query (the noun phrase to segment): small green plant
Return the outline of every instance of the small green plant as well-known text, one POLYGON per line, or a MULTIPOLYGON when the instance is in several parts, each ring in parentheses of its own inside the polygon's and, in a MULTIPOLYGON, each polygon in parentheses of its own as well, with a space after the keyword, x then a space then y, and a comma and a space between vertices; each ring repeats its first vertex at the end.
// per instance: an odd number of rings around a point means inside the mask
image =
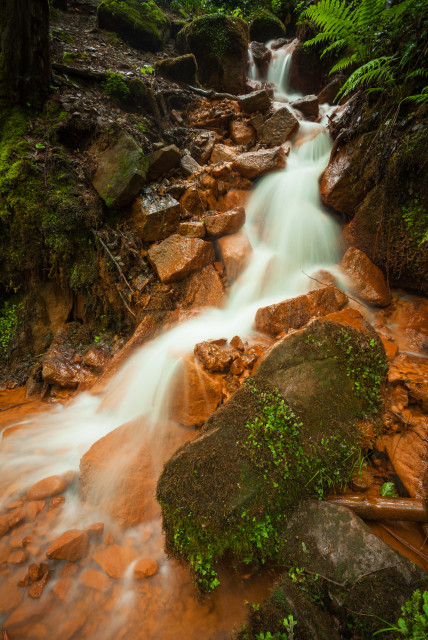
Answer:
POLYGON ((278 631, 273 634, 269 631, 265 632, 261 632, 256 636, 256 640, 294 640, 294 629, 297 624, 297 622, 291 613, 288 617, 283 620, 283 625, 285 629, 285 632, 278 631))
POLYGON ((398 495, 396 491, 395 484, 392 482, 385 482, 381 487, 380 491, 380 495, 384 497, 397 497, 397 494, 398 495))
POLYGON ((126 84, 121 74, 113 73, 109 69, 106 80, 101 83, 102 88, 104 93, 109 96, 123 100, 129 97, 130 93, 130 89, 126 84))
POLYGON ((416 590, 409 601, 401 608, 402 615, 398 620, 396 625, 393 624, 374 633, 374 636, 383 633, 394 632, 409 640, 425 640, 428 636, 428 591, 424 591, 422 595, 420 590, 416 590))
POLYGON ((15 337, 21 322, 24 305, 23 302, 16 304, 11 304, 6 300, 0 312, 0 360, 8 361, 10 347, 15 337))
POLYGON ((152 75, 154 72, 154 67, 150 66, 151 65, 146 65, 146 66, 139 69, 139 71, 143 74, 147 74, 152 75))

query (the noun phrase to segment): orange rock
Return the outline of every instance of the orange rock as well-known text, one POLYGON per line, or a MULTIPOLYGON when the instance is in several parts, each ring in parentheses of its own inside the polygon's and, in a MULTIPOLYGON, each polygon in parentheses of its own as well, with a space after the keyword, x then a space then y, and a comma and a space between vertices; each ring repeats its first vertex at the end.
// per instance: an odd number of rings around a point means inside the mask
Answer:
POLYGON ((241 154, 234 159, 232 163, 232 169, 239 172, 243 176, 252 180, 273 171, 284 168, 286 164, 286 158, 284 150, 281 146, 266 150, 266 149, 241 154))
POLYGON ((205 341, 195 345, 194 354, 202 364, 207 371, 214 372, 226 372, 229 370, 232 363, 239 355, 235 349, 217 345, 209 341, 205 341))
POLYGON ((24 630, 22 635, 18 635, 26 624, 31 623, 35 626, 36 621, 44 615, 50 604, 50 597, 46 597, 40 600, 27 600, 23 603, 19 605, 7 619, 4 624, 5 629, 12 632, 16 629, 18 638, 24 638, 29 637, 24 630))
POLYGON ((389 361, 393 361, 395 358, 397 354, 399 349, 397 344, 380 336, 385 349, 386 354, 389 361))
POLYGON ((245 145, 252 141, 256 139, 256 133, 253 127, 244 121, 240 120, 232 120, 230 124, 230 133, 232 138, 236 144, 241 145, 245 145))
POLYGON ((150 261, 156 270, 161 281, 167 283, 181 280, 185 277, 194 272, 200 270, 215 259, 213 244, 197 238, 188 238, 175 234, 165 240, 149 250, 148 255, 150 261))
POLYGON ((330 313, 338 311, 348 302, 347 296, 341 291, 333 287, 324 287, 303 295, 275 304, 259 309, 256 314, 255 323, 256 330, 274 336, 282 332, 286 332, 292 329, 301 329, 311 318, 324 316, 330 313))
POLYGON ((57 599, 61 602, 63 602, 67 599, 68 595, 73 587, 75 583, 71 577, 61 577, 54 586, 52 590, 57 599))
POLYGON ((202 368, 192 356, 183 360, 175 375, 171 385, 171 390, 169 398, 169 414, 170 418, 186 426, 201 426, 210 417, 222 400, 222 385, 220 376, 209 373, 202 368))
POLYGON ((180 200, 180 204, 183 209, 189 211, 192 215, 199 216, 206 210, 206 198, 204 193, 195 187, 189 187, 183 195, 180 200))
POLYGON ((98 373, 102 373, 106 367, 109 361, 109 357, 105 352, 98 349, 90 349, 86 354, 84 360, 84 364, 91 369, 98 373))
POLYGON ((7 517, 9 528, 12 528, 23 522, 26 518, 26 512, 25 508, 21 507, 20 507, 10 512, 7 517))
POLYGON ((244 368, 244 363, 241 357, 237 357, 233 362, 230 368, 230 372, 234 375, 239 375, 243 373, 245 366, 244 368))
POLYGON ((136 559, 138 554, 134 549, 117 545, 110 545, 105 550, 97 552, 93 555, 93 559, 111 578, 118 579, 123 578, 126 570, 131 563, 136 559))
POLYGON ((156 574, 159 569, 158 564, 155 559, 147 558, 141 558, 134 567, 134 578, 137 580, 150 577, 156 574))
POLYGON ((242 231, 237 232, 239 233, 222 237, 216 242, 222 259, 225 266, 226 278, 229 283, 233 283, 246 267, 248 265, 252 251, 251 245, 246 234, 242 231))
POLYGON ((87 555, 89 548, 89 539, 88 534, 84 531, 74 529, 64 533, 51 544, 46 553, 48 558, 52 558, 71 561, 79 560, 87 555))
POLYGON ((357 329, 367 329, 367 323, 361 313, 355 309, 348 307, 339 311, 331 313, 325 316, 320 318, 320 320, 329 321, 341 324, 345 326, 351 326, 357 329))
POLYGON ((65 480, 59 476, 51 476, 40 481, 34 485, 27 491, 27 500, 40 500, 63 493, 67 487, 65 480))
POLYGON ((65 578, 66 577, 70 577, 74 575, 78 572, 78 568, 73 562, 69 562, 61 569, 60 574, 60 576, 65 578))
POLYGON ((204 221, 206 230, 209 235, 217 237, 236 233, 245 224, 245 211, 243 207, 238 207, 227 212, 206 215, 203 219, 204 221))
POLYGON ((0 537, 6 534, 9 530, 9 525, 8 516, 4 515, 0 517, 0 537))
POLYGON ((251 195, 251 191, 242 189, 230 189, 224 196, 220 196, 218 200, 217 206, 214 208, 224 211, 228 211, 237 207, 245 207, 251 195))
POLYGON ((348 285, 353 293, 358 296, 367 303, 376 306, 386 306, 390 304, 391 300, 391 293, 381 270, 375 265, 371 261, 363 252, 351 246, 343 256, 340 267, 346 277, 348 285))
POLYGON ((14 564, 12 565, 20 564, 26 561, 27 560, 27 556, 24 550, 18 549, 19 550, 12 551, 9 555, 7 559, 8 564, 14 564))
POLYGON ((31 599, 36 599, 40 598, 47 583, 49 579, 49 572, 46 572, 40 580, 33 582, 33 584, 28 588, 27 593, 28 597, 33 598, 31 599))
POLYGON ((99 523, 95 523, 88 526, 83 529, 87 532, 90 539, 96 538, 102 536, 104 532, 104 523, 100 522, 99 523))
POLYGON ((229 177, 231 170, 231 163, 223 163, 212 168, 211 173, 212 177, 218 180, 227 180, 229 177))
POLYGON ((245 350, 245 346, 242 340, 239 336, 234 336, 230 341, 230 345, 237 350, 240 351, 244 352, 245 350))
POLYGON ((60 507, 61 506, 65 503, 65 496, 55 496, 51 498, 49 505, 49 510, 60 507))
POLYGON ((186 309, 192 309, 192 311, 207 307, 215 307, 219 308, 223 307, 226 301, 226 296, 221 279, 213 265, 210 264, 203 268, 202 270, 190 275, 175 286, 176 291, 181 295, 180 306, 186 309))
POLYGON ((183 236, 194 238, 203 238, 206 234, 205 224, 201 221, 184 221, 186 222, 181 222, 178 229, 178 233, 183 236))
POLYGON ((87 569, 79 578, 79 582, 89 588, 93 589, 97 591, 103 591, 107 589, 111 584, 107 576, 103 573, 99 571, 91 569, 87 569))
POLYGON ((6 562, 9 554, 9 547, 6 543, 0 542, 0 565, 5 562, 6 562))
POLYGON ((32 501, 28 503, 27 503, 26 507, 27 515, 27 520, 30 522, 34 522, 38 515, 44 508, 47 502, 43 501, 32 501))
POLYGON ((232 162, 237 154, 237 150, 232 147, 222 144, 216 144, 213 149, 210 159, 210 164, 217 164, 225 162, 232 162))
POLYGON ((23 591, 17 586, 15 582, 16 578, 9 578, 0 580, 0 614, 5 614, 19 606, 23 598, 23 591))

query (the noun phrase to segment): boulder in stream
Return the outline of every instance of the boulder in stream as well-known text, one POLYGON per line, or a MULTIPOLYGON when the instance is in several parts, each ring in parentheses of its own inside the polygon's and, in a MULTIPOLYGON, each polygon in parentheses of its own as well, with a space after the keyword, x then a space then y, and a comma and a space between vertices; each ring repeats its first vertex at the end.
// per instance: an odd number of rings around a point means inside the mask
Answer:
POLYGON ((179 449, 167 463, 158 483, 157 494, 162 510, 167 550, 171 555, 188 561, 202 590, 209 591, 218 584, 215 564, 227 551, 240 561, 263 561, 279 553, 281 544, 279 533, 291 511, 306 498, 322 495, 325 487, 346 477, 352 467, 352 453, 361 437, 355 425, 357 418, 364 416, 373 421, 382 405, 381 388, 386 372, 386 359, 382 344, 375 331, 360 317, 358 328, 347 323, 347 314, 341 319, 340 312, 329 318, 318 319, 275 344, 260 363, 254 376, 214 413, 194 441, 179 449))

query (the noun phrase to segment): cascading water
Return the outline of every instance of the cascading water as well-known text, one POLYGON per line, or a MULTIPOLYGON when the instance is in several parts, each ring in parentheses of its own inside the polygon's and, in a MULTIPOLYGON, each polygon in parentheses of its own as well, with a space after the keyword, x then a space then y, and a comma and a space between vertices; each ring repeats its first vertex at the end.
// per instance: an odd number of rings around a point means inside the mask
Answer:
MULTIPOLYGON (((195 343, 212 338, 250 335, 257 308, 308 291, 308 280, 301 272, 331 266, 336 260, 336 225, 320 208, 318 178, 328 161, 330 139, 323 125, 301 121, 299 131, 292 143, 286 169, 259 179, 247 209, 246 229, 254 251, 250 263, 231 290, 229 302, 224 309, 207 311, 190 321, 177 326, 138 351, 112 381, 102 398, 83 394, 70 406, 30 417, 28 424, 2 441, 0 455, 2 500, 4 505, 12 501, 36 481, 47 476, 78 468, 81 456, 96 441, 123 423, 133 420, 142 427, 136 431, 141 441, 132 443, 136 453, 143 443, 149 447, 159 472, 162 461, 170 454, 162 445, 168 434, 164 429, 181 429, 165 420, 170 382, 184 355, 192 352, 195 343)), ((133 586, 125 582, 108 610, 118 620, 130 628, 128 638, 174 638, 184 627, 189 638, 209 637, 209 632, 228 630, 241 615, 243 598, 257 598, 257 586, 249 584, 246 594, 226 575, 225 582, 232 581, 231 592, 225 586, 216 593, 209 605, 198 605, 192 598, 192 589, 187 572, 166 560, 162 550, 162 539, 159 520, 138 526, 126 534, 136 545, 141 544, 141 535, 149 529, 154 531, 142 554, 155 554, 162 568, 152 583, 155 595, 145 607, 144 621, 139 620, 131 597, 133 586)), ((65 509, 54 530, 45 532, 52 538, 73 526, 80 527, 102 518, 120 540, 121 534, 101 511, 84 509, 75 495, 69 491, 65 509)), ((287 53, 275 53, 269 75, 283 93, 286 86, 287 53)), ((90 635, 78 636, 103 639, 116 638, 117 626, 104 622, 93 626, 90 635)), ((105 475, 98 489, 108 501, 105 475)), ((113 471, 119 474, 129 463, 123 459, 113 471)), ((144 587, 140 592, 148 593, 151 589, 144 587)))
POLYGON ((277 99, 285 98, 288 100, 292 100, 300 97, 300 95, 292 91, 289 84, 289 80, 292 54, 295 46, 294 42, 287 45, 276 50, 272 48, 273 41, 267 42, 267 46, 271 51, 272 57, 268 72, 267 81, 274 84, 277 87, 276 94, 277 99))

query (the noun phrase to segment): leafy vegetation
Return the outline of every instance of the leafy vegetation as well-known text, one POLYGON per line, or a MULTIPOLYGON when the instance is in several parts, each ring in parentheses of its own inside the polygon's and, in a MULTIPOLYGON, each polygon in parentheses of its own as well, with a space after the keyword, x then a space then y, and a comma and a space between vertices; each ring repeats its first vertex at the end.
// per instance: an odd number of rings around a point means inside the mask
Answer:
POLYGON ((130 95, 130 89, 126 84, 121 74, 117 73, 113 73, 109 70, 106 80, 101 83, 102 88, 104 93, 112 97, 124 100, 130 95))
POLYGON ((305 43, 306 46, 320 45, 324 47, 322 56, 334 52, 341 56, 329 73, 352 70, 352 72, 337 95, 344 97, 359 88, 363 88, 370 92, 376 91, 394 93, 398 102, 411 101, 418 103, 428 102, 428 87, 423 85, 428 76, 428 70, 423 64, 428 42, 426 29, 428 22, 425 3, 421 0, 406 0, 390 7, 384 0, 321 0, 303 12, 302 19, 306 18, 312 21, 320 31, 316 36, 305 43))
POLYGON ((10 301, 6 301, 0 310, 0 362, 8 360, 10 349, 21 323, 24 306, 22 301, 11 305, 10 301))
POLYGON ((428 636, 428 591, 424 591, 421 595, 421 591, 418 588, 413 594, 410 600, 406 602, 402 609, 402 615, 398 620, 396 625, 392 625, 378 631, 373 634, 375 636, 381 633, 394 632, 399 635, 394 636, 397 640, 404 637, 409 640, 425 640, 428 636))

